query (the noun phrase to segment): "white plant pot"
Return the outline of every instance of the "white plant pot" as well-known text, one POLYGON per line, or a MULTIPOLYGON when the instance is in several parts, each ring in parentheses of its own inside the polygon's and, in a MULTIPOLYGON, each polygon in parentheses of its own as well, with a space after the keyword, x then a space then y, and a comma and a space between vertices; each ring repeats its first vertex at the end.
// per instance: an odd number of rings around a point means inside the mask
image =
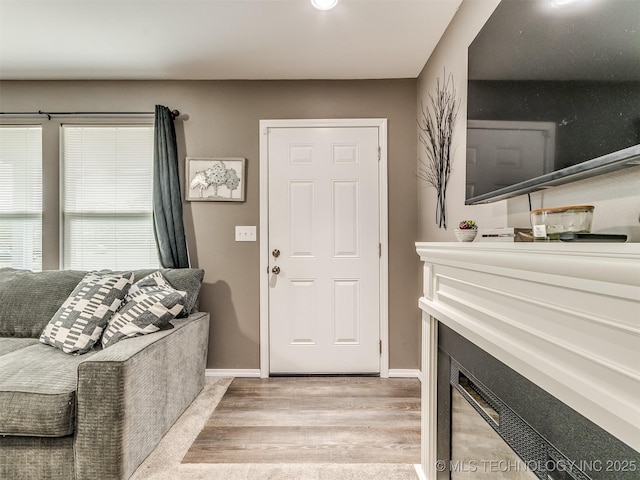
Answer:
POLYGON ((456 228, 455 230, 455 234, 458 241, 463 242, 472 242, 475 238, 477 234, 478 229, 460 229, 456 228))

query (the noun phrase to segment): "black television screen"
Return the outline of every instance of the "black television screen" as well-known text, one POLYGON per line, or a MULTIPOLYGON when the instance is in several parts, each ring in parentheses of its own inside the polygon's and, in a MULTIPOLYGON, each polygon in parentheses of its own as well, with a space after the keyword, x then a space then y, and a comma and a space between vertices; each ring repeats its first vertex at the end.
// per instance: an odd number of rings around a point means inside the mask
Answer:
POLYGON ((467 118, 466 204, 490 202, 613 170, 640 162, 640 0, 502 0, 469 47, 467 118))

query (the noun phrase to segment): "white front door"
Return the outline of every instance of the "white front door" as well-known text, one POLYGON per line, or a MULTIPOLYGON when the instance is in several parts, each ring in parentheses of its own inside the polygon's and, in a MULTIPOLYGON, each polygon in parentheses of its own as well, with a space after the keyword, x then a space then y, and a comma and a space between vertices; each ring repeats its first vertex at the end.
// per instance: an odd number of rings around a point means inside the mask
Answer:
POLYGON ((268 185, 269 317, 269 355, 270 373, 380 373, 380 228, 379 159, 379 127, 303 127, 301 128, 268 128, 268 185))

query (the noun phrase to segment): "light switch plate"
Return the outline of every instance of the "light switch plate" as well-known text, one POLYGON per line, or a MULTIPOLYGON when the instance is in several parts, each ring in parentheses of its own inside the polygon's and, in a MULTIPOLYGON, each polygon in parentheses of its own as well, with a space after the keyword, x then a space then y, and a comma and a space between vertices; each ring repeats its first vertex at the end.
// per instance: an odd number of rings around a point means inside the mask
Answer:
POLYGON ((247 242, 256 241, 257 237, 256 226, 235 226, 235 241, 240 242, 247 242))

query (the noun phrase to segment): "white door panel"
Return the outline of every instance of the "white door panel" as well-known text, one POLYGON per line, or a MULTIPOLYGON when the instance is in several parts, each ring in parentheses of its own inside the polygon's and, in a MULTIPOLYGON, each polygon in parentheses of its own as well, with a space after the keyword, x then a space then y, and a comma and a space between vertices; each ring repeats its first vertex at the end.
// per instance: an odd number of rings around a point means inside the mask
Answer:
POLYGON ((280 251, 278 258, 271 256, 270 267, 279 267, 279 274, 272 273, 269 284, 270 373, 376 373, 380 371, 379 256, 380 228, 379 222, 378 127, 320 127, 314 128, 270 128, 268 140, 269 176, 269 252, 280 251))

